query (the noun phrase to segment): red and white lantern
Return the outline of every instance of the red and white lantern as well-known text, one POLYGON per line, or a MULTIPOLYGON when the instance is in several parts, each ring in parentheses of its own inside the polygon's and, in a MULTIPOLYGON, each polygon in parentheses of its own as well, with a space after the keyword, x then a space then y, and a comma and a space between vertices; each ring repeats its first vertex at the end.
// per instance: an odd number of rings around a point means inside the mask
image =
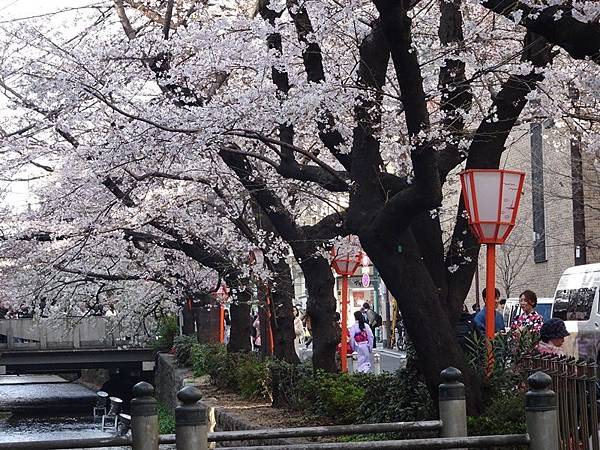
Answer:
POLYGON ((464 201, 469 217, 469 223, 473 232, 482 244, 503 244, 514 227, 521 196, 525 174, 520 171, 483 169, 470 169, 460 173, 464 201))

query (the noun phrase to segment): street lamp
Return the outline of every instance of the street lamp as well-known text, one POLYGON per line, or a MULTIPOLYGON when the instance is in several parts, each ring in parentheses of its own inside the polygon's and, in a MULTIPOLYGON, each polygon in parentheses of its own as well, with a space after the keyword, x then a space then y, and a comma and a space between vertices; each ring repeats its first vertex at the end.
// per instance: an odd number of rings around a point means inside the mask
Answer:
POLYGON ((331 265, 338 275, 342 276, 341 323, 341 360, 342 372, 347 372, 347 343, 348 333, 347 329, 348 307, 348 277, 352 276, 356 270, 361 264, 362 255, 361 251, 356 253, 351 250, 343 250, 334 247, 331 251, 333 258, 331 265))
POLYGON ((463 197, 468 216, 468 221, 473 233, 478 239, 480 244, 486 244, 487 248, 486 263, 486 280, 485 319, 486 335, 491 341, 495 334, 495 244, 503 244, 514 227, 524 181, 525 173, 517 171, 494 169, 469 169, 460 173, 463 197))

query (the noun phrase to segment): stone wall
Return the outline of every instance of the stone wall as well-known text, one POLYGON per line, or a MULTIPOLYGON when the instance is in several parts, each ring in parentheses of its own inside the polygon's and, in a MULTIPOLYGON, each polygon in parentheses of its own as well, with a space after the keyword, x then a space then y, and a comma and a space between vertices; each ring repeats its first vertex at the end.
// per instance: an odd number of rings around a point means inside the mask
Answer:
MULTIPOLYGON (((158 355, 155 376, 155 382, 156 396, 157 400, 167 407, 174 413, 175 408, 178 404, 176 397, 177 392, 185 385, 190 384, 194 384, 194 379, 190 370, 178 367, 174 355, 164 354, 162 353, 158 355)), ((212 400, 204 403, 208 411, 208 418, 209 432, 216 431, 228 431, 258 429, 265 428, 256 424, 250 423, 239 416, 214 405, 212 400)), ((300 442, 300 440, 296 439, 290 441, 278 439, 272 439, 268 440, 244 441, 243 443, 239 441, 230 441, 217 444, 217 447, 227 447, 245 445, 245 446, 268 445, 283 445, 295 442, 300 442)))
POLYGON ((172 412, 174 413, 175 408, 178 404, 176 396, 177 392, 184 386, 184 380, 190 378, 192 375, 188 369, 178 367, 174 356, 169 354, 159 353, 157 359, 157 363, 155 371, 155 382, 156 398, 172 412))

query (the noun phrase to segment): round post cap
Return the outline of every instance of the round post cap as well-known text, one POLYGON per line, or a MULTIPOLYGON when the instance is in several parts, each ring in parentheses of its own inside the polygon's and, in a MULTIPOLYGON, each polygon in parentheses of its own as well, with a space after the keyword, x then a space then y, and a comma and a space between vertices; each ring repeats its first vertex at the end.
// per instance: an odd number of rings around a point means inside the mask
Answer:
POLYGON ((188 385, 178 391, 177 396, 178 400, 182 402, 185 405, 191 405, 196 403, 202 399, 202 394, 200 390, 194 386, 188 385))
POLYGON ((440 373, 440 375, 442 382, 439 386, 439 401, 464 400, 465 398, 465 389, 464 385, 460 380, 462 377, 462 373, 459 369, 452 367, 448 367, 440 373))
POLYGON ((149 383, 142 381, 143 382, 138 382, 133 388, 133 393, 134 397, 149 397, 153 396, 154 392, 155 391, 153 386, 149 383))
POLYGON ((525 410, 531 412, 539 412, 550 411, 556 409, 556 395, 550 388, 553 379, 548 375, 540 371, 538 371, 528 377, 527 382, 528 382, 529 390, 525 396, 525 410))
POLYGON ((450 383, 459 382, 462 378, 462 372, 458 369, 454 367, 448 367, 442 371, 440 375, 443 382, 446 383, 450 383))

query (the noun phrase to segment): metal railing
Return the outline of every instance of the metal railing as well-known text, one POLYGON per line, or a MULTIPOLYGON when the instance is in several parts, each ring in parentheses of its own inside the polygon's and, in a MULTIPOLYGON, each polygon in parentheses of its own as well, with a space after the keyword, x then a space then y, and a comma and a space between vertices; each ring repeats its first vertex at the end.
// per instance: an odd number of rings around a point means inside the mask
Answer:
POLYGON ((600 450, 598 416, 598 387, 596 373, 598 367, 594 361, 577 360, 571 357, 546 354, 532 356, 526 359, 526 370, 530 373, 541 370, 551 376, 553 389, 556 393, 558 414, 559 450, 600 450))
MULTIPOLYGON (((130 447, 134 450, 158 450, 160 444, 175 444, 177 450, 208 450, 210 442, 237 442, 321 436, 360 435, 376 433, 435 432, 439 436, 417 439, 291 444, 281 443, 250 447, 254 450, 309 450, 313 449, 328 450, 416 449, 454 449, 526 446, 532 450, 559 450, 559 443, 555 393, 549 389, 553 379, 541 372, 536 372, 528 378, 529 388, 526 397, 527 434, 467 437, 465 391, 464 386, 459 380, 462 374, 457 369, 449 368, 441 373, 442 382, 439 387, 439 420, 427 421, 292 428, 213 432, 208 432, 208 409, 200 400, 202 396, 199 390, 192 386, 186 386, 178 392, 177 397, 182 404, 175 409, 176 435, 158 435, 157 403, 153 396, 154 390, 150 384, 142 382, 133 387, 134 398, 131 403, 131 435, 111 438, 68 439, 52 441, 35 441, 0 443, 0 450, 21 450, 126 447, 130 447)), ((248 445, 235 447, 229 450, 249 449, 248 445)))

